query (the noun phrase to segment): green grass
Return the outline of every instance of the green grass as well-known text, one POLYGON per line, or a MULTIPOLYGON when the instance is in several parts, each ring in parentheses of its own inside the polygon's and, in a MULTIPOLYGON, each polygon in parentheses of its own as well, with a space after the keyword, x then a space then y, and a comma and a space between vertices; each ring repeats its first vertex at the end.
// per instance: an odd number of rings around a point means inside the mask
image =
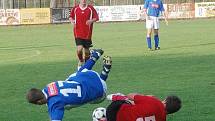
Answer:
MULTIPOLYGON (((147 51, 145 37, 146 31, 144 22, 107 23, 101 24, 95 24, 93 37, 94 43, 94 48, 103 48, 105 51, 105 55, 111 55, 113 59, 113 67, 107 83, 108 85, 109 93, 121 92, 126 94, 132 92, 136 92, 154 95, 162 99, 169 94, 175 94, 181 97, 183 104, 182 110, 168 117, 168 121, 211 121, 215 120, 214 116, 215 110, 215 50, 214 34, 215 28, 215 23, 214 19, 202 19, 197 20, 178 20, 170 21, 169 26, 165 26, 161 21, 160 37, 161 43, 161 51, 147 51)), ((7 27, 3 26, 0 27, 0 77, 1 81, 0 96, 0 121, 48 121, 48 115, 46 110, 46 106, 37 106, 26 103, 25 94, 28 89, 32 87, 42 88, 48 83, 55 80, 64 80, 68 75, 76 70, 77 61, 75 51, 75 46, 73 38, 72 27, 70 24, 62 24, 58 25, 17 26, 11 26, 7 27)), ((106 101, 100 104, 94 105, 89 104, 65 112, 64 121, 90 121, 93 109, 101 106, 106 107, 109 103, 106 101)), ((100 71, 101 62, 98 62, 94 69, 100 71)))

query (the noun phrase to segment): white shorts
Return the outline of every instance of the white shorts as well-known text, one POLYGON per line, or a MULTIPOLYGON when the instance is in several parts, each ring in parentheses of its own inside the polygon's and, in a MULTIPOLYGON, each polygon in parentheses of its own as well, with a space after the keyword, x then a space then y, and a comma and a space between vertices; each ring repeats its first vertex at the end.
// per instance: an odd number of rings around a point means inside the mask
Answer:
POLYGON ((146 28, 149 29, 159 29, 159 17, 150 16, 149 16, 147 21, 146 19, 146 28))

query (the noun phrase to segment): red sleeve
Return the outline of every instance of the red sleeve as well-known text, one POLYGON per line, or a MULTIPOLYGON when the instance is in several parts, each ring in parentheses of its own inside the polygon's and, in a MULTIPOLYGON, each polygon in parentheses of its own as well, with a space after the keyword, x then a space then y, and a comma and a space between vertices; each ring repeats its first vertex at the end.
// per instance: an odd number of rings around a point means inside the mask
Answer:
POLYGON ((91 18, 95 18, 98 22, 99 18, 99 17, 97 12, 93 6, 89 5, 92 10, 93 14, 93 17, 91 18))
POLYGON ((136 104, 140 103, 148 97, 149 96, 136 95, 134 97, 134 103, 136 104))
POLYGON ((75 9, 78 7, 76 6, 72 8, 70 14, 70 18, 75 19, 75 9))

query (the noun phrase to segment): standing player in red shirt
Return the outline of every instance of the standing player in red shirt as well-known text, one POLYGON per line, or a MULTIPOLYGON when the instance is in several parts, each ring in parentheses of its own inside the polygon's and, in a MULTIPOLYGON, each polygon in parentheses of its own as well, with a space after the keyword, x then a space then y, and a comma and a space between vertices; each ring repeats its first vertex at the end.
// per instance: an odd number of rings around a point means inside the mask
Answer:
POLYGON ((107 116, 107 121, 166 121, 166 115, 169 114, 176 112, 181 108, 181 100, 176 96, 168 96, 164 101, 160 101, 160 100, 153 96, 150 96, 138 94, 133 94, 133 93, 126 96, 118 95, 110 95, 109 94, 108 99, 113 101, 107 108, 106 114, 107 116))
POLYGON ((76 5, 71 11, 70 16, 70 20, 71 22, 74 26, 74 31, 73 29, 76 44, 77 48, 77 56, 79 61, 78 66, 79 67, 90 57, 90 53, 89 48, 92 47, 92 39, 91 41, 93 27, 93 23, 99 20, 98 14, 97 13, 95 9, 92 5, 88 5, 86 1, 88 0, 80 0, 80 4, 76 5), (84 54, 84 58, 83 56, 84 54))

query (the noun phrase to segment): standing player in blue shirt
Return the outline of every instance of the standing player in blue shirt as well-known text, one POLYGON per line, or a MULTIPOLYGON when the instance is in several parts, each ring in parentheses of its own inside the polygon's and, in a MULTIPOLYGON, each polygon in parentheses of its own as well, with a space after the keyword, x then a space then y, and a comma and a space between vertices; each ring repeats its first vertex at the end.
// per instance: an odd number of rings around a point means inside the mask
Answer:
POLYGON ((152 50, 151 39, 151 34, 153 29, 154 31, 154 36, 155 46, 155 50, 159 50, 160 49, 159 42, 159 17, 160 13, 163 13, 164 14, 164 18, 167 26, 168 24, 167 17, 164 9, 163 4, 161 0, 145 0, 144 7, 144 11, 146 20, 147 36, 146 41, 147 39, 148 49, 151 50, 152 50))
POLYGON ((38 105, 47 104, 48 108, 49 116, 51 121, 62 121, 64 115, 64 111, 67 106, 72 107, 74 107, 82 105, 86 103, 98 103, 104 100, 106 96, 107 87, 105 82, 107 78, 111 68, 112 62, 110 57, 106 55, 103 59, 103 69, 100 75, 96 72, 92 70, 92 68, 95 63, 103 53, 103 50, 99 49, 96 50, 93 50, 90 59, 88 59, 86 63, 75 73, 71 74, 65 81, 56 81, 49 84, 42 90, 34 88, 30 89, 27 94, 26 97, 29 103, 32 103, 38 105))

